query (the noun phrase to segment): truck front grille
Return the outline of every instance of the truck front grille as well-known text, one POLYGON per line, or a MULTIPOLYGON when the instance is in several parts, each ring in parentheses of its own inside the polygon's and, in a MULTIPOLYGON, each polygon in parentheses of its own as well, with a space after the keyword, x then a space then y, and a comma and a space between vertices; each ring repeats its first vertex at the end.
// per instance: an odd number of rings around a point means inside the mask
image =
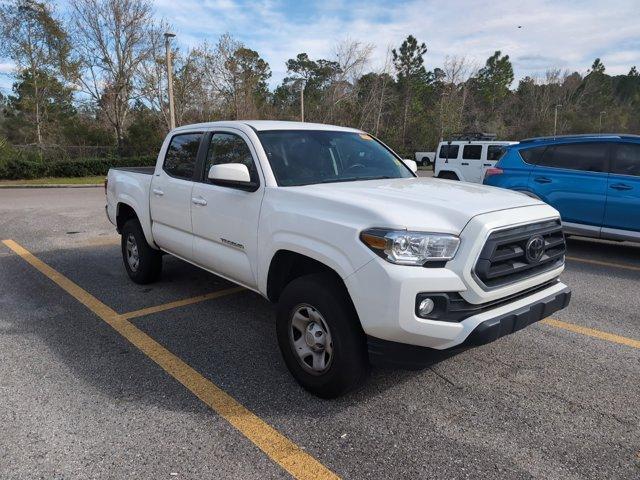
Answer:
POLYGON ((560 220, 554 220, 520 226, 497 231, 490 234, 474 268, 474 272, 481 285, 487 289, 493 289, 517 282, 530 277, 555 269, 563 264, 566 250, 566 246, 560 220))

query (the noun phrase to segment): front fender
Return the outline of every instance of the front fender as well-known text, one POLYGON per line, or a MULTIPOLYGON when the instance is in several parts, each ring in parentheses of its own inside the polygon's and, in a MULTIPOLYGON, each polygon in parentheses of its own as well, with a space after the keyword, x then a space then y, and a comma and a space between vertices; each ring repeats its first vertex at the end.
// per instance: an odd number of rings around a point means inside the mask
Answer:
POLYGON ((374 258, 368 255, 353 255, 325 241, 299 233, 287 231, 289 232, 278 232, 274 234, 268 249, 260 257, 263 261, 259 269, 261 273, 258 286, 260 291, 266 295, 267 289, 268 274, 271 262, 278 251, 285 250, 300 254, 313 259, 334 270, 343 280, 374 258))

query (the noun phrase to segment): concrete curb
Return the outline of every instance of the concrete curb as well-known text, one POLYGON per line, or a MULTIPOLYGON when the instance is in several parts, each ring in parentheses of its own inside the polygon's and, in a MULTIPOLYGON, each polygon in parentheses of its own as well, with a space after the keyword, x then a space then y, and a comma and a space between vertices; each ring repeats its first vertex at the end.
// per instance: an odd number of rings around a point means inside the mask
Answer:
POLYGON ((94 188, 103 187, 103 184, 28 184, 4 185, 0 184, 0 189, 24 189, 47 188, 94 188))

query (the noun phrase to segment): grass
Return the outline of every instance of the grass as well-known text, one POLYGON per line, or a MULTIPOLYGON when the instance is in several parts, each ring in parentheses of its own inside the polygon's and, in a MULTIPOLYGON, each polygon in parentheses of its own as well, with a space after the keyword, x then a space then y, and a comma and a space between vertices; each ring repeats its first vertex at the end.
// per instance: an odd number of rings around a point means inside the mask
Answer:
POLYGON ((102 175, 100 176, 74 177, 46 178, 23 180, 0 180, 0 186, 5 185, 43 185, 62 184, 66 185, 73 184, 102 184, 106 176, 102 175))

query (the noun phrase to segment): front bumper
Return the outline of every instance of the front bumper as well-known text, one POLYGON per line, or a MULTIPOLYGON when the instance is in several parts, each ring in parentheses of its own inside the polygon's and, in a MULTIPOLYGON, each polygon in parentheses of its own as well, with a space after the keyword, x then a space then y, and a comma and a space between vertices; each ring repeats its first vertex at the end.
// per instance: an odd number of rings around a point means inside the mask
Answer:
MULTIPOLYGON (((458 292, 464 297, 468 291, 467 287, 460 276, 448 268, 424 268, 393 265, 381 259, 375 259, 344 280, 359 317, 363 330, 368 336, 395 342, 442 350, 462 344, 476 327, 484 322, 539 302, 548 297, 564 291, 567 286, 557 281, 547 287, 488 308, 483 308, 460 321, 450 321, 420 318, 415 312, 416 296, 421 293, 458 292)), ((508 294, 499 299, 486 298, 482 301, 473 303, 479 306, 485 306, 497 300, 508 299, 508 294)), ((552 279, 544 277, 538 279, 538 285, 550 282, 552 279)), ((528 289, 520 287, 513 295, 528 289)))
POLYGON ((437 350, 380 339, 368 335, 368 343, 369 355, 372 363, 381 364, 388 364, 412 368, 428 365, 435 362, 442 356, 468 348, 486 344, 522 329, 531 324, 539 321, 566 307, 570 303, 571 293, 570 289, 559 282, 562 287, 554 293, 527 304, 496 315, 483 320, 475 326, 461 343, 440 350, 439 355, 437 350))

